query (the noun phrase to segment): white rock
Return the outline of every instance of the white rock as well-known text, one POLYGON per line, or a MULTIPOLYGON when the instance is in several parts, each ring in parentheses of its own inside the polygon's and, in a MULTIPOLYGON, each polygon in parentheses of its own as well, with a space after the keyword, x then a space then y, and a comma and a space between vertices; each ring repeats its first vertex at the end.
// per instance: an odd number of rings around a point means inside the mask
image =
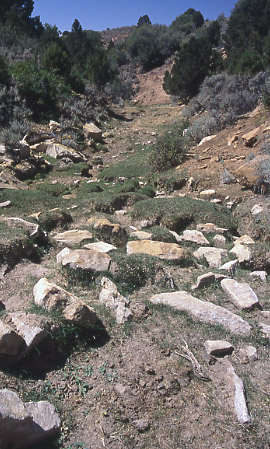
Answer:
POLYGON ((206 340, 204 344, 207 354, 219 357, 221 356, 223 357, 224 356, 232 353, 234 349, 233 345, 227 341, 223 340, 206 340))
POLYGON ((262 212, 264 211, 262 210, 264 210, 262 206, 258 204, 256 204, 252 207, 251 211, 252 215, 256 215, 262 212))
POLYGON ((213 189, 207 189, 209 190, 204 190, 200 192, 200 195, 203 196, 211 196, 216 194, 216 191, 213 189))
POLYGON ((262 333, 269 339, 270 339, 270 325, 260 322, 259 325, 262 333))
POLYGON ((229 272, 231 272, 235 271, 235 270, 239 265, 239 260, 237 259, 233 260, 232 260, 228 262, 227 262, 220 267, 219 269, 221 270, 225 270, 229 272))
POLYGON ((239 354, 242 361, 244 363, 254 362, 254 361, 258 360, 258 356, 257 349, 253 346, 249 345, 244 347, 239 350, 239 354))
POLYGON ((247 235, 243 235, 236 240, 235 239, 234 246, 240 245, 238 244, 243 245, 248 245, 255 244, 255 242, 250 236, 246 234, 247 235))
POLYGON ((57 263, 61 263, 62 262, 62 258, 66 255, 71 253, 72 250, 70 248, 66 247, 58 253, 56 257, 56 259, 57 263))
POLYGON ((181 236, 177 233, 174 231, 169 230, 169 231, 175 238, 178 243, 182 241, 183 240, 181 236))
POLYGON ((239 283, 233 279, 225 279, 221 281, 221 285, 222 289, 226 292, 230 300, 238 309, 243 310, 249 310, 259 305, 258 297, 252 289, 247 283, 239 283))
POLYGON ((61 424, 60 418, 57 414, 53 405, 46 401, 35 402, 31 402, 24 404, 15 392, 8 390, 0 390, 0 447, 4 449, 10 448, 15 449, 23 449, 29 446, 33 447, 34 444, 37 449, 43 441, 53 437, 59 433, 61 424))
POLYGON ((114 246, 105 242, 99 241, 97 242, 86 244, 84 246, 85 248, 91 250, 98 252, 105 253, 107 253, 113 250, 114 250, 118 249, 114 246))
POLYGON ((204 143, 209 141, 215 138, 217 136, 215 135, 210 135, 212 136, 207 136, 202 139, 198 145, 199 146, 200 146, 204 143))
POLYGON ((267 275, 266 271, 254 271, 250 273, 249 272, 249 276, 254 277, 258 277, 262 280, 260 281, 266 282, 266 279, 267 275))
POLYGON ((51 157, 57 159, 68 158, 75 162, 80 162, 85 161, 87 160, 85 156, 81 153, 77 152, 73 149, 61 144, 57 144, 53 143, 48 145, 46 150, 46 154, 51 157))
POLYGON ((112 310, 116 318, 117 324, 122 324, 126 322, 126 321, 130 321, 133 317, 132 313, 128 306, 129 305, 129 301, 119 293, 116 286, 110 279, 103 277, 101 281, 102 289, 100 293, 99 298, 100 302, 112 310))
POLYGON ((196 228, 199 232, 200 231, 207 233, 210 233, 215 232, 221 234, 223 234, 229 230, 225 228, 221 228, 212 223, 207 223, 205 224, 198 224, 196 228))
POLYGON ((111 258, 108 254, 86 249, 77 249, 79 250, 74 250, 67 254, 61 257, 61 263, 63 266, 67 266, 73 269, 78 269, 94 271, 106 271, 110 269, 111 262, 111 258))
POLYGON ((215 235, 213 239, 214 245, 215 247, 220 248, 225 248, 226 246, 226 238, 222 235, 215 235))
POLYGON ((72 229, 61 233, 57 233, 51 237, 58 242, 60 244, 72 247, 76 245, 80 245, 83 241, 87 240, 91 240, 93 239, 93 235, 89 231, 85 230, 72 229))
POLYGON ((245 391, 243 382, 239 376, 236 373, 232 365, 230 365, 227 371, 229 380, 233 385, 234 389, 234 406, 238 421, 242 424, 249 423, 251 422, 251 418, 248 409, 245 396, 245 391))
POLYGON ((195 284, 190 288, 193 290, 204 287, 210 285, 215 282, 215 274, 211 272, 198 276, 196 284, 195 284))
POLYGON ((136 238, 140 240, 151 240, 152 236, 152 233, 151 233, 144 231, 133 231, 132 233, 131 231, 130 237, 136 238))
POLYGON ((205 258, 210 268, 218 268, 221 264, 223 260, 227 257, 227 250, 213 247, 201 247, 196 251, 194 252, 194 256, 199 259, 205 258))
POLYGON ((238 244, 231 249, 230 252, 231 253, 237 256, 238 260, 240 264, 243 263, 250 262, 252 258, 252 252, 249 246, 245 245, 238 244))
POLYGON ((186 230, 183 232, 182 239, 184 240, 196 243, 202 245, 209 245, 209 241, 205 238, 201 231, 193 230, 186 230))
POLYGON ((178 310, 187 312, 188 313, 197 320, 215 325, 221 325, 235 334, 242 335, 249 335, 251 331, 251 326, 239 316, 222 307, 216 305, 210 302, 200 300, 192 296, 185 291, 176 291, 178 292, 166 293, 162 293, 154 296, 149 300, 155 304, 164 304, 172 307, 178 310))

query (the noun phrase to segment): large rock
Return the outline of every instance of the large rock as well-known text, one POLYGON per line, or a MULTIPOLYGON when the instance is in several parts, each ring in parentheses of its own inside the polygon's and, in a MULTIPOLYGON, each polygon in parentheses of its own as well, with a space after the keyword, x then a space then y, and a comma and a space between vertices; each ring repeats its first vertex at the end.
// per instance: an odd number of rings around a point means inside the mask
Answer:
POLYGON ((33 293, 35 302, 38 306, 50 311, 60 309, 64 318, 75 323, 80 325, 95 324, 98 319, 94 310, 81 301, 81 300, 64 289, 58 286, 54 283, 50 282, 45 278, 41 278, 34 287, 33 293))
POLYGON ((161 242, 148 240, 142 240, 138 241, 129 241, 127 244, 127 254, 147 254, 153 256, 159 257, 160 259, 173 260, 185 260, 189 255, 188 251, 184 250, 177 244, 161 242))
POLYGON ((197 280, 196 284, 192 285, 191 289, 194 290, 202 288, 210 285, 214 283, 215 282, 219 282, 225 278, 227 277, 224 275, 219 274, 210 272, 208 272, 198 277, 197 280))
POLYGON ((246 146, 251 147, 256 143, 260 133, 262 129, 262 126, 260 126, 245 134, 242 137, 245 142, 246 146))
POLYGON ((233 279, 225 279, 221 281, 221 285, 222 289, 226 292, 230 300, 238 309, 243 310, 249 310, 255 307, 255 306, 259 306, 259 302, 257 296, 250 286, 246 283, 239 283, 233 279))
POLYGON ((117 324, 122 324, 126 322, 126 321, 130 321, 133 317, 132 313, 128 306, 129 305, 129 301, 119 293, 116 286, 110 279, 103 277, 101 281, 102 289, 100 293, 99 298, 100 302, 112 310, 116 318, 117 324))
POLYGON ((54 406, 47 401, 31 402, 24 404, 15 392, 8 390, 0 390, 0 445, 1 449, 24 449, 35 444, 37 448, 44 441, 57 435, 60 430, 61 421, 55 410, 54 406))
POLYGON ((261 190, 261 182, 263 179, 260 182, 260 167, 269 163, 270 159, 270 155, 258 155, 250 161, 240 166, 234 173, 238 180, 239 180, 240 184, 247 188, 255 190, 259 193, 264 193, 261 190))
POLYGON ((93 235, 89 231, 85 230, 72 229, 64 232, 55 234, 55 235, 51 237, 59 243, 59 244, 64 245, 68 247, 72 247, 78 245, 79 245, 85 241, 93 239, 93 235))
POLYGON ((210 268, 218 268, 226 257, 228 256, 227 250, 219 248, 211 247, 201 247, 196 251, 194 252, 194 256, 199 259, 203 259, 204 258, 207 262, 210 268))
POLYGON ((213 223, 207 223, 205 224, 198 224, 196 228, 197 228, 198 231, 201 231, 207 233, 211 233, 213 232, 223 234, 229 230, 225 228, 221 228, 217 226, 213 223))
POLYGON ((85 137, 88 138, 92 138, 96 140, 101 140, 102 138, 102 131, 93 123, 86 123, 83 127, 83 132, 85 137))
POLYGON ((93 217, 87 220, 87 225, 92 226, 94 230, 96 230, 105 241, 108 237, 108 239, 114 241, 125 242, 127 239, 127 233, 125 229, 120 225, 119 224, 110 222, 108 219, 102 218, 97 218, 93 217))
POLYGON ((235 334, 245 336, 249 335, 251 331, 251 326, 239 316, 222 307, 216 305, 210 302, 200 300, 192 296, 185 291, 176 291, 178 292, 166 293, 162 293, 154 296, 149 300, 155 304, 164 304, 172 307, 178 310, 187 312, 194 318, 200 321, 216 325, 221 325, 235 334))
POLYGON ((195 230, 186 230, 183 232, 182 239, 184 240, 196 243, 200 245, 209 245, 209 241, 205 238, 201 231, 195 230))
POLYGON ((57 144, 53 143, 55 144, 49 144, 47 147, 46 154, 51 157, 57 159, 68 158, 75 162, 82 162, 87 160, 85 156, 83 154, 61 144, 57 144))
POLYGON ((234 254, 238 259, 239 264, 245 264, 251 261, 252 257, 252 251, 249 245, 236 244, 230 251, 230 253, 234 254))
POLYGON ((61 264, 64 266, 69 267, 73 269, 78 269, 92 271, 97 272, 110 270, 111 262, 111 258, 108 254, 86 249, 77 249, 79 250, 74 250, 66 254, 61 257, 61 264))
POLYGON ((22 227, 28 231, 30 236, 30 237, 38 239, 46 240, 47 239, 47 235, 41 230, 39 225, 31 222, 29 222, 21 218, 17 217, 7 217, 4 219, 8 222, 10 222, 11 226, 13 225, 17 226, 17 225, 22 227))
POLYGON ((130 233, 130 237, 133 238, 135 238, 139 240, 151 240, 153 234, 145 231, 134 231, 130 233))

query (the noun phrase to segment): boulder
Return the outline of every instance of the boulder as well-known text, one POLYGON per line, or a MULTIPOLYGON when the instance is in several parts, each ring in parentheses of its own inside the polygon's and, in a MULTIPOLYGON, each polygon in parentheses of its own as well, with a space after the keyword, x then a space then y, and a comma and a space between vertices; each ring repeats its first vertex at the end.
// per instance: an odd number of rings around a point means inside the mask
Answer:
POLYGON ((87 240, 91 240, 93 239, 93 235, 89 231, 85 230, 72 229, 61 233, 57 233, 51 237, 60 244, 68 247, 72 247, 80 244, 87 240))
POLYGON ((256 306, 259 306, 259 301, 255 293, 250 286, 246 283, 239 283, 233 279, 225 279, 221 281, 221 285, 222 289, 226 292, 230 300, 238 309, 243 310, 248 310, 252 309, 256 306))
POLYGON ((102 218, 91 218, 87 220, 87 225, 92 226, 94 230, 95 230, 101 233, 104 238, 108 237, 110 238, 111 237, 115 239, 123 240, 127 239, 127 233, 125 229, 120 225, 115 223, 110 222, 108 219, 102 218))
POLYGON ((74 250, 65 255, 61 256, 61 264, 64 266, 69 267, 73 269, 78 269, 92 271, 96 272, 105 271, 109 271, 111 264, 111 258, 108 254, 86 249, 77 249, 79 250, 74 250))
POLYGON ((78 298, 54 283, 50 282, 45 278, 41 278, 34 287, 33 291, 35 304, 50 311, 60 309, 64 318, 79 325, 95 324, 98 318, 97 317, 95 311, 84 303, 78 298))
POLYGON ((214 304, 213 303, 200 300, 192 296, 185 291, 176 291, 178 292, 166 293, 162 293, 154 296, 149 300, 155 304, 165 304, 178 310, 186 312, 192 316, 195 319, 199 321, 215 325, 221 325, 232 332, 234 334, 245 336, 250 335, 251 327, 248 323, 239 316, 231 312, 224 308, 214 304))
POLYGON ((234 349, 233 345, 227 341, 223 340, 209 340, 205 341, 204 346, 208 355, 211 355, 217 357, 224 357, 225 355, 232 354, 232 353, 234 349))
POLYGON ((266 279, 267 275, 266 271, 254 271, 248 274, 250 275, 248 276, 255 277, 259 278, 262 282, 266 282, 266 279))
POLYGON ((247 133, 242 136, 242 138, 245 142, 245 145, 249 147, 253 147, 255 143, 256 143, 261 130, 262 130, 262 127, 260 126, 247 133))
POLYGON ((60 419, 55 410, 54 406, 47 401, 31 402, 24 404, 15 392, 8 390, 0 390, 0 445, 1 449, 23 449, 35 445, 36 448, 46 440, 57 435, 60 431, 61 424, 60 419))
POLYGON ((53 134, 51 133, 37 132, 32 132, 28 133, 24 136, 23 141, 27 143, 27 144, 31 146, 37 144, 38 144, 52 138, 53 136, 53 134))
POLYGON ((66 254, 69 254, 73 251, 70 248, 66 247, 58 253, 56 257, 56 259, 57 263, 61 263, 62 259, 66 254))
POLYGON ((19 354, 21 350, 22 347, 24 347, 24 341, 22 337, 18 335, 16 331, 9 325, 0 320, 0 356, 9 356, 13 358, 16 358, 19 354))
POLYGON ((228 271, 228 272, 233 274, 238 266, 239 266, 239 260, 237 259, 233 260, 232 260, 228 262, 227 262, 220 267, 219 268, 220 270, 224 270, 228 271))
POLYGON ((68 158, 75 162, 80 162, 87 161, 86 157, 81 153, 76 151, 71 148, 65 146, 65 145, 53 143, 48 145, 46 150, 46 154, 51 157, 57 159, 68 158))
POLYGON ((171 260, 185 260, 189 255, 188 251, 181 248, 178 244, 161 242, 148 240, 142 240, 138 241, 129 241, 127 244, 127 254, 147 254, 153 256, 159 257, 160 259, 171 260))
POLYGON ((47 240, 47 235, 41 230, 39 225, 22 219, 17 217, 7 217, 6 216, 5 221, 10 222, 11 226, 12 224, 21 226, 26 229, 29 233, 30 237, 45 240, 47 240))
POLYGON ((201 231, 195 230, 185 230, 183 233, 182 238, 183 240, 192 242, 196 243, 200 245, 209 245, 209 241, 205 238, 201 231))
POLYGON ((257 350, 254 346, 250 345, 249 345, 242 348, 240 348, 239 353, 240 358, 242 362, 246 364, 258 360, 258 355, 257 350))
POLYGON ((227 277, 228 276, 226 276, 216 273, 208 272, 198 277, 197 280, 196 284, 192 285, 191 290, 194 290, 208 286, 215 282, 222 282, 220 281, 227 277))
POLYGON ((200 196, 207 197, 208 197, 212 196, 216 194, 216 191, 213 189, 206 189, 208 190, 204 190, 200 192, 200 196))
POLYGON ((83 127, 83 132, 85 137, 88 138, 92 138, 96 140, 101 140, 102 138, 102 131, 93 123, 86 123, 83 127))
POLYGON ((247 188, 255 190, 260 193, 261 189, 260 182, 260 165, 269 163, 270 159, 270 155, 258 155, 250 161, 240 166, 234 173, 238 180, 240 184, 247 188))
POLYGON ((199 259, 200 259, 204 258, 207 262, 210 268, 218 268, 221 264, 224 259, 228 256, 227 250, 219 248, 211 247, 201 247, 196 251, 194 252, 194 256, 199 259))

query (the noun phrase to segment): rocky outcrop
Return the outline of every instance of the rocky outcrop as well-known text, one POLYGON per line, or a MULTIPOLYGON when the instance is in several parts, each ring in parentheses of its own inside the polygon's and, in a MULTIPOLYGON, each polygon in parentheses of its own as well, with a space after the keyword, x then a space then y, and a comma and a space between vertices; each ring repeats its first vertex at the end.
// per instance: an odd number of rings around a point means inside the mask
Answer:
POLYGON ((101 140, 102 138, 102 131, 93 123, 86 123, 83 127, 83 131, 85 138, 92 138, 96 140, 101 140))
POLYGON ((184 249, 183 249, 177 244, 161 242, 148 240, 141 240, 139 241, 129 241, 127 244, 127 254, 145 254, 158 257, 161 259, 172 260, 186 260, 190 254, 184 249))
POLYGON ((46 401, 23 403, 19 397, 15 392, 8 390, 0 390, 0 445, 1 449, 24 449, 35 444, 37 446, 46 440, 56 436, 60 431, 61 421, 53 405, 46 401))
POLYGON ((68 158, 70 159, 74 162, 82 162, 87 160, 85 156, 81 153, 76 151, 71 148, 65 146, 65 145, 53 143, 54 144, 49 144, 47 147, 46 154, 51 157, 57 159, 68 158))
POLYGON ((119 293, 115 284, 110 280, 104 277, 103 276, 101 283, 102 289, 99 296, 99 301, 107 307, 112 310, 118 324, 122 324, 132 319, 133 315, 129 307, 129 301, 119 293))
POLYGON ((199 259, 203 259, 204 258, 207 262, 210 268, 218 268, 221 264, 223 260, 227 257, 227 250, 219 248, 211 247, 201 247, 196 251, 194 252, 194 256, 199 259))
POLYGON ((216 305, 210 302, 200 300, 192 296, 185 291, 177 291, 177 292, 157 294, 150 299, 151 302, 155 304, 164 304, 172 307, 178 310, 187 312, 189 314, 195 319, 199 321, 209 323, 215 325, 221 325, 235 334, 245 336, 249 335, 251 331, 251 326, 239 316, 222 307, 216 305))

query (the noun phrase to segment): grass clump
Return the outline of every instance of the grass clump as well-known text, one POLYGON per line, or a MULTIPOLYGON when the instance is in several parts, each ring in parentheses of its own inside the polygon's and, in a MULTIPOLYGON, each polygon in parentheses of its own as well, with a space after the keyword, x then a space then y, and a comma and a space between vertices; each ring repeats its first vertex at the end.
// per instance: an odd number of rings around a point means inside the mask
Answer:
POLYGON ((132 178, 141 178, 149 176, 150 172, 150 164, 148 160, 149 148, 144 148, 142 149, 138 149, 135 154, 131 155, 123 161, 104 169, 99 176, 100 179, 106 181, 112 181, 118 179, 119 177, 132 178))
POLYGON ((37 184, 36 189, 39 191, 45 192, 54 197, 58 197, 64 194, 66 194, 70 193, 66 186, 66 185, 59 183, 55 184, 51 184, 46 182, 43 183, 38 185, 37 184))
POLYGON ((169 169, 178 165, 183 162, 185 156, 187 145, 187 141, 184 136, 184 131, 188 125, 187 121, 183 121, 178 124, 174 126, 159 137, 156 142, 149 157, 149 161, 151 168, 154 172, 161 172, 169 169))
POLYGON ((162 225, 174 231, 179 232, 191 225, 198 223, 212 222, 221 227, 225 227, 232 231, 236 229, 236 224, 233 219, 230 212, 226 207, 205 201, 201 201, 190 198, 182 197, 178 198, 159 198, 149 199, 136 203, 131 210, 131 217, 135 220, 150 220, 153 225, 162 225))
POLYGON ((151 240, 169 243, 177 243, 177 242, 174 236, 166 229, 164 229, 159 226, 155 226, 151 228, 148 231, 152 233, 152 237, 151 240))

